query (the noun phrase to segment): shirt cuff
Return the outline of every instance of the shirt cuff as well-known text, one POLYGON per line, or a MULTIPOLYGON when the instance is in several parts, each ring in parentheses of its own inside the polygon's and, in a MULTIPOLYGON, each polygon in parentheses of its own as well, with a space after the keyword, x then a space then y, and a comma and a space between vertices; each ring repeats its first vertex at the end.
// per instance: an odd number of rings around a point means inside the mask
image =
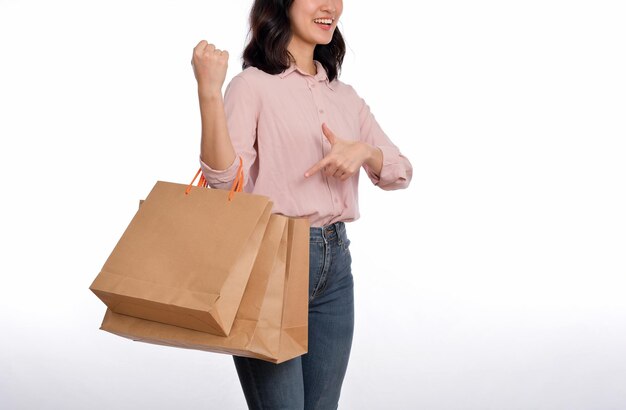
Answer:
POLYGON ((236 157, 231 165, 227 168, 223 170, 216 170, 212 168, 208 165, 202 161, 201 156, 199 159, 201 168, 204 176, 208 183, 212 188, 218 188, 231 187, 228 185, 233 182, 236 177, 239 165, 238 157, 236 157))
POLYGON ((380 175, 377 175, 369 166, 364 165, 367 175, 374 184, 381 187, 392 184, 402 178, 406 178, 406 172, 400 161, 400 152, 398 148, 394 146, 385 146, 375 145, 375 147, 380 149, 383 157, 383 162, 380 175))

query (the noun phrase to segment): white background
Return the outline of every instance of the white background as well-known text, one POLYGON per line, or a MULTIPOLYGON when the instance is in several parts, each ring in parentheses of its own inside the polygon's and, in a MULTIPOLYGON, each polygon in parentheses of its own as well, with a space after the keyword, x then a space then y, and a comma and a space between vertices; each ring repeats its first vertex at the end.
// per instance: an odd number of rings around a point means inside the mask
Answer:
MULTIPOLYGON (((621 1, 449 1, 423 2, 346 0, 340 26, 348 46, 341 79, 363 95, 384 130, 414 165, 414 178, 408 190, 384 192, 361 174, 361 220, 348 225, 355 277, 356 323, 353 350, 340 401, 340 409, 626 409, 626 65, 626 14, 621 1)), ((1 185, 0 407, 4 409, 244 409, 246 404, 230 356, 133 342, 98 329, 106 306, 88 288, 155 180, 188 183, 198 166, 200 123, 196 86, 190 63, 192 49, 202 38, 231 53, 227 82, 240 71, 250 1, 5 1, 0 1, 0 171, 1 185)))

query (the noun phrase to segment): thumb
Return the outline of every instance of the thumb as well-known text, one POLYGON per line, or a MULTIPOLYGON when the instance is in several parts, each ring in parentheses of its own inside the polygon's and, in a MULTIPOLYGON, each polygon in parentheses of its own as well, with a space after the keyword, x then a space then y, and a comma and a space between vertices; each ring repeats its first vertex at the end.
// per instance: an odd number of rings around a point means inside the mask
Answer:
POLYGON ((335 135, 326 124, 327 123, 322 123, 322 130, 324 134, 330 143, 333 144, 336 142, 336 137, 335 135))

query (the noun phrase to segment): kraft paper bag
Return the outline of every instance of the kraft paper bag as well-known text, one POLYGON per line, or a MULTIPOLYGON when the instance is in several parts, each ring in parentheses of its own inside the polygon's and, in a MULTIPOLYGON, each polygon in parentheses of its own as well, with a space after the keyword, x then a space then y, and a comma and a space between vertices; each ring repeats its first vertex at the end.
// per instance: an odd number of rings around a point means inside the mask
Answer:
POLYGON ((158 181, 139 209, 92 284, 90 288, 113 312, 223 336, 229 334, 260 247, 271 212, 272 202, 265 196, 222 190, 158 181))
POLYGON ((309 227, 308 220, 272 215, 233 326, 228 336, 220 336, 120 314, 107 309, 100 329, 135 341, 168 346, 257 358, 274 363, 280 363, 306 353, 308 348, 309 227))

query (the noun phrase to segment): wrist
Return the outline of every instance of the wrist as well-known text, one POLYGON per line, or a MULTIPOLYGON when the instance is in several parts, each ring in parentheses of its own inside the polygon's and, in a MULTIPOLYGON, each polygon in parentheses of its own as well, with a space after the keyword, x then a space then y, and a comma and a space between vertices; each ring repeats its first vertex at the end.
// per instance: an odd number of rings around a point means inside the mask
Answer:
POLYGON ((222 93, 220 88, 213 87, 207 86, 203 86, 199 84, 198 87, 198 94, 201 99, 207 99, 211 100, 212 99, 220 98, 222 97, 222 93))
POLYGON ((365 162, 370 168, 378 170, 382 165, 383 153, 381 149, 377 146, 370 145, 365 143, 368 149, 368 156, 365 162))
POLYGON ((377 148, 367 143, 363 142, 362 143, 365 148, 366 153, 366 157, 364 162, 369 165, 372 162, 375 157, 375 155, 377 148))

